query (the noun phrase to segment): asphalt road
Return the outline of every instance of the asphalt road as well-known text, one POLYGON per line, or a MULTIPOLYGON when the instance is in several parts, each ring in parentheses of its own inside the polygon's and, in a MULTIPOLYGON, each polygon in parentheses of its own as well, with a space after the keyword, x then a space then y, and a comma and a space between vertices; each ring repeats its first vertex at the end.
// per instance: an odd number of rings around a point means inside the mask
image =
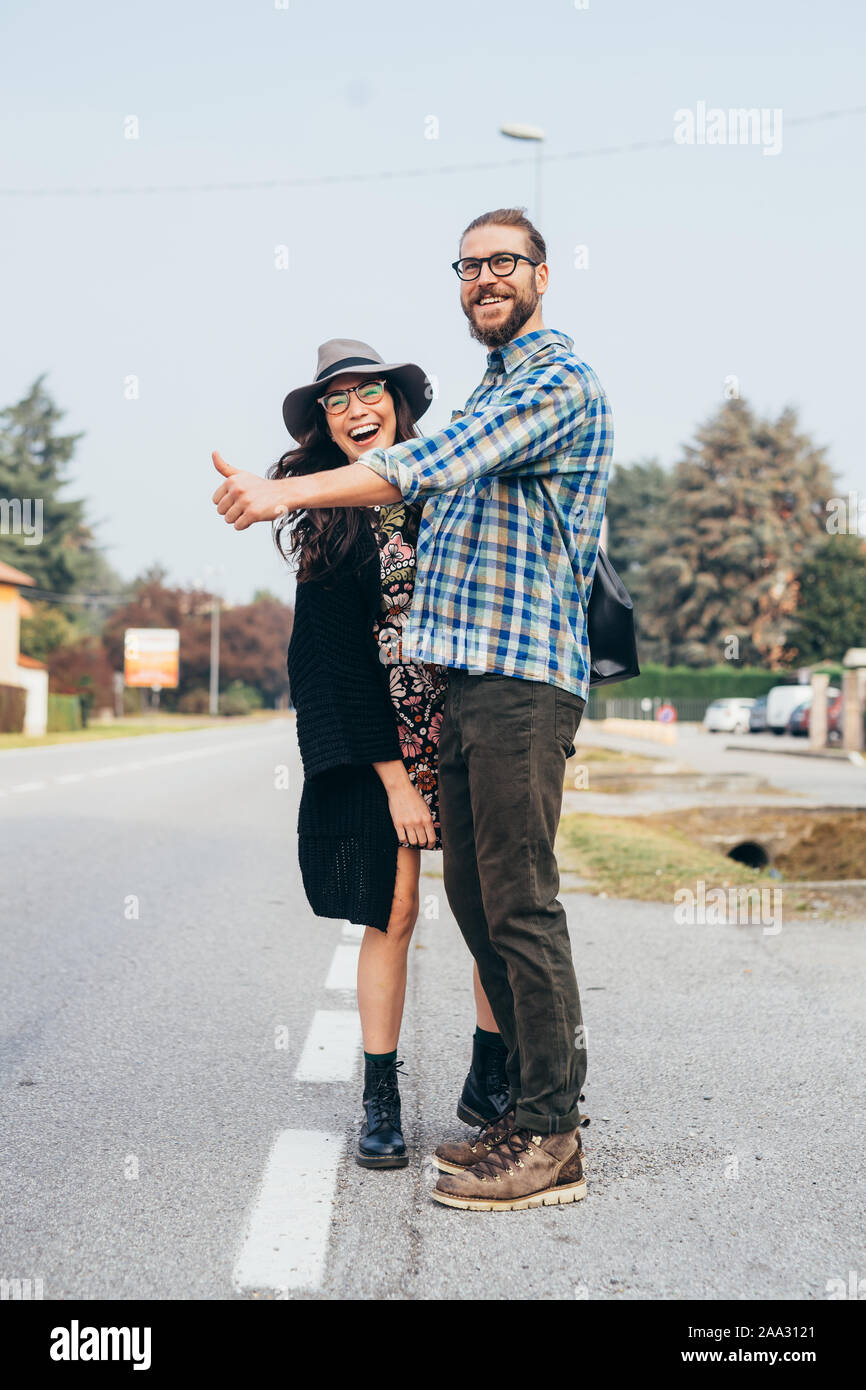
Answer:
POLYGON ((588 1030, 589 1194, 580 1205, 515 1213, 462 1213, 430 1202, 430 1151, 443 1136, 466 1133, 453 1114, 473 1028, 470 963, 442 892, 439 855, 425 854, 422 912, 410 958, 409 998, 400 1055, 405 1060, 404 1113, 412 1161, 406 1170, 367 1173, 350 1158, 360 1119, 360 1068, 348 975, 356 945, 341 923, 314 920, 299 885, 294 834, 301 775, 292 722, 0 754, 0 871, 2 875, 0 1276, 40 1281, 45 1299, 140 1298, 463 1299, 826 1298, 828 1281, 866 1275, 862 1169, 864 1017, 862 924, 796 923, 771 936, 754 926, 677 926, 671 907, 565 894, 588 1030))
POLYGON ((602 729, 602 722, 583 721, 579 735, 585 743, 601 744, 616 750, 637 752, 686 764, 704 773, 743 773, 764 779, 805 806, 866 806, 866 763, 852 762, 845 758, 808 756, 808 739, 770 734, 738 735, 706 732, 699 724, 685 723, 676 726, 676 742, 669 744, 609 733, 602 729))

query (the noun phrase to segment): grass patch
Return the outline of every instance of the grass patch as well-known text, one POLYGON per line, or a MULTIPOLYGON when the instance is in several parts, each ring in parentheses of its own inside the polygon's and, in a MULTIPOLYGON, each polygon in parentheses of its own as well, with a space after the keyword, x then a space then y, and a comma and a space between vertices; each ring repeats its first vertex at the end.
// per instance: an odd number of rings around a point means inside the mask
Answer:
POLYGON ((611 749, 600 746, 584 744, 577 746, 577 758, 580 763, 586 764, 603 762, 607 763, 649 766, 658 761, 658 759, 640 754, 611 749))
POLYGON ((0 750, 39 747, 59 744, 80 743, 175 732, 189 732, 210 727, 226 727, 278 717, 278 711, 268 710, 256 712, 248 716, 211 718, 196 716, 172 715, 159 716, 137 720, 129 719, 103 724, 92 724, 87 729, 57 732, 35 737, 18 734, 0 734, 0 750))
POLYGON ((564 872, 573 872, 591 884, 592 889, 613 896, 648 901, 670 901, 676 888, 693 885, 701 878, 709 888, 778 882, 766 874, 736 863, 720 852, 694 842, 682 831, 657 826, 639 818, 621 818, 574 813, 562 816, 557 847, 560 869, 564 872))

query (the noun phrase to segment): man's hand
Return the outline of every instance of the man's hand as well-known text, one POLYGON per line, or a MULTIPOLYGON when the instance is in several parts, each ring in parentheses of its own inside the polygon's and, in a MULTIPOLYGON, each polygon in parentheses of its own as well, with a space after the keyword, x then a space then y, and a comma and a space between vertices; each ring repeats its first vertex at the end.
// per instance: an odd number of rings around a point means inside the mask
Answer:
POLYGON ((233 467, 226 462, 218 452, 212 452, 212 459, 215 467, 224 479, 213 495, 212 500, 227 523, 242 531, 257 522, 270 521, 293 510, 286 498, 285 480, 265 479, 253 474, 233 467))

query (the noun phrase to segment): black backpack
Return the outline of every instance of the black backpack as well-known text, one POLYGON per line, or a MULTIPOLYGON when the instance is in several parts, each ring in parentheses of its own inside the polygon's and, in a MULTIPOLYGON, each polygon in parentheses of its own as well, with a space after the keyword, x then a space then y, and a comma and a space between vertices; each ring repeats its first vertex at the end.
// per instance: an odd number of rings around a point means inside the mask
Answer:
POLYGON ((633 604, 630 596, 603 549, 599 547, 597 561, 587 614, 588 639, 591 656, 590 687, 599 686, 624 681, 639 674, 633 604))

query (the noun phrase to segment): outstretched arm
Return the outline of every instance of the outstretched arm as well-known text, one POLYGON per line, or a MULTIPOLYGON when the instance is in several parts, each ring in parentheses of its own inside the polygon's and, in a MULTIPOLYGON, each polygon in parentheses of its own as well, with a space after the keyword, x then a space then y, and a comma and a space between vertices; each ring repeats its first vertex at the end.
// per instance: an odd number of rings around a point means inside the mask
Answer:
POLYGON ((362 464, 355 463, 298 478, 267 479, 230 465, 215 451, 211 458, 222 480, 212 499, 227 523, 242 531, 257 522, 271 521, 286 513, 302 509, 344 506, 372 506, 399 500, 401 496, 399 489, 362 464))
POLYGON ((591 370, 583 364, 557 362, 544 365, 505 389, 496 401, 460 418, 436 434, 393 445, 387 449, 371 449, 360 460, 337 469, 285 480, 266 480, 230 467, 217 453, 211 457, 225 480, 212 498, 226 521, 240 531, 256 521, 271 520, 286 512, 316 507, 369 506, 405 499, 412 502, 422 493, 450 492, 488 474, 533 475, 592 471, 611 453, 612 427, 608 404, 591 370))

